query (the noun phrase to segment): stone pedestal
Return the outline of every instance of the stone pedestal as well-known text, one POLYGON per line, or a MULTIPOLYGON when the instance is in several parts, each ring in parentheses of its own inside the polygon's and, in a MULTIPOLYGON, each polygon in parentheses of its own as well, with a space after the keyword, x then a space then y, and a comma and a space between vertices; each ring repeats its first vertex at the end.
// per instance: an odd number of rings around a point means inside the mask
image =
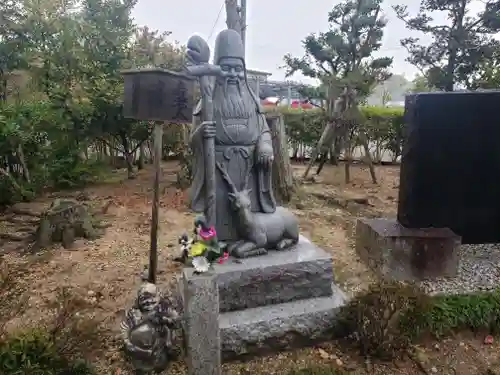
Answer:
POLYGON ((219 311, 219 295, 215 277, 212 275, 195 275, 191 272, 184 272, 181 281, 183 288, 182 292, 183 302, 184 324, 183 324, 186 352, 189 359, 187 363, 188 367, 188 373, 191 375, 221 375, 221 353, 220 348, 219 311))
POLYGON ((457 275, 459 263, 458 247, 461 243, 461 238, 448 228, 409 229, 404 227, 394 219, 364 219, 358 219, 356 230, 356 250, 361 259, 382 278, 404 281, 419 281, 441 277, 453 277, 457 275))
MULTIPOLYGON (((228 360, 247 355, 258 355, 329 339, 339 308, 346 303, 346 298, 342 291, 335 285, 331 256, 302 236, 295 248, 280 252, 272 251, 266 256, 244 259, 239 263, 232 259, 221 265, 215 265, 213 275, 218 286, 219 306, 218 327, 220 335, 220 344, 222 359, 228 360)), ((181 282, 186 283, 192 276, 192 269, 185 269, 181 282)))

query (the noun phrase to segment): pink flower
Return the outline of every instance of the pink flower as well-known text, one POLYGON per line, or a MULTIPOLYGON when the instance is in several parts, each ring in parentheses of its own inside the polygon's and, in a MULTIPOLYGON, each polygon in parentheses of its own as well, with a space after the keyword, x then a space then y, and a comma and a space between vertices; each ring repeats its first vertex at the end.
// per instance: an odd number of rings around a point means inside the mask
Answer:
POLYGON ((220 258, 219 259, 219 264, 223 264, 227 259, 228 261, 229 256, 228 252, 224 252, 222 257, 220 258))

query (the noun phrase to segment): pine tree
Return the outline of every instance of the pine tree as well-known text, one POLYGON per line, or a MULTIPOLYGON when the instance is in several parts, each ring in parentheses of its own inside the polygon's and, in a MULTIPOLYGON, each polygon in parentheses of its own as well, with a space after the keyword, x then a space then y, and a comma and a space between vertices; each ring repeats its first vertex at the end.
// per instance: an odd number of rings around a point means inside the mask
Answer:
POLYGON ((373 53, 381 49, 383 33, 387 21, 381 14, 382 0, 347 0, 333 7, 328 16, 330 28, 327 32, 307 36, 303 42, 305 54, 301 59, 286 54, 287 77, 299 71, 306 76, 319 79, 326 90, 326 120, 327 124, 304 177, 306 177, 310 167, 317 157, 323 151, 323 161, 334 142, 344 145, 334 151, 338 155, 343 148, 346 156, 346 182, 349 182, 349 166, 352 147, 356 145, 354 135, 356 134, 359 142, 363 145, 369 163, 372 180, 376 182, 375 174, 368 148, 368 143, 357 106, 358 101, 365 99, 377 84, 391 77, 388 69, 392 64, 392 57, 373 57, 373 53))
POLYGON ((485 7, 476 15, 471 15, 471 8, 472 0, 422 0, 419 13, 415 17, 410 16, 406 6, 397 5, 393 7, 398 17, 405 22, 409 29, 423 33, 432 37, 432 42, 428 45, 421 45, 419 38, 406 38, 401 40, 401 45, 409 51, 408 61, 422 71, 426 76, 430 84, 441 90, 452 91, 456 83, 469 88, 469 77, 476 71, 483 61, 490 59, 495 49, 495 43, 492 36, 500 30, 500 18, 498 17, 500 9, 500 2, 489 0, 483 3, 485 7), (436 25, 430 14, 432 13, 440 12, 446 14, 449 23, 442 25, 436 25))

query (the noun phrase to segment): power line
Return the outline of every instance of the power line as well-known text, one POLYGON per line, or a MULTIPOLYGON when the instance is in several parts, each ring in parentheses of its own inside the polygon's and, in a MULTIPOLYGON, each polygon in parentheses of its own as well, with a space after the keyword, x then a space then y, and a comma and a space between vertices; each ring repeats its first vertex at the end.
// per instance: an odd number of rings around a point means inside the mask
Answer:
POLYGON ((221 6, 218 13, 215 21, 213 25, 210 33, 208 39, 210 40, 215 30, 215 28, 220 18, 222 11, 224 8, 224 2, 222 2, 221 6))

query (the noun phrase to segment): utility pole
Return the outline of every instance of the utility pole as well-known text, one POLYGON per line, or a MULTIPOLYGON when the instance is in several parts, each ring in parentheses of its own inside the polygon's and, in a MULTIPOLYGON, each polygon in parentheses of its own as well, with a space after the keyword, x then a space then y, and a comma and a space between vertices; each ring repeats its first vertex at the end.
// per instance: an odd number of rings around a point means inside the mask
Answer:
POLYGON ((247 7, 246 0, 241 0, 241 6, 238 5, 238 0, 225 0, 226 16, 226 24, 228 29, 232 29, 236 31, 241 35, 245 52, 246 40, 246 11, 247 7))
POLYGON ((246 22, 247 8, 247 0, 241 0, 240 13, 241 34, 242 41, 243 43, 243 47, 245 55, 246 55, 246 30, 247 26, 246 22))

